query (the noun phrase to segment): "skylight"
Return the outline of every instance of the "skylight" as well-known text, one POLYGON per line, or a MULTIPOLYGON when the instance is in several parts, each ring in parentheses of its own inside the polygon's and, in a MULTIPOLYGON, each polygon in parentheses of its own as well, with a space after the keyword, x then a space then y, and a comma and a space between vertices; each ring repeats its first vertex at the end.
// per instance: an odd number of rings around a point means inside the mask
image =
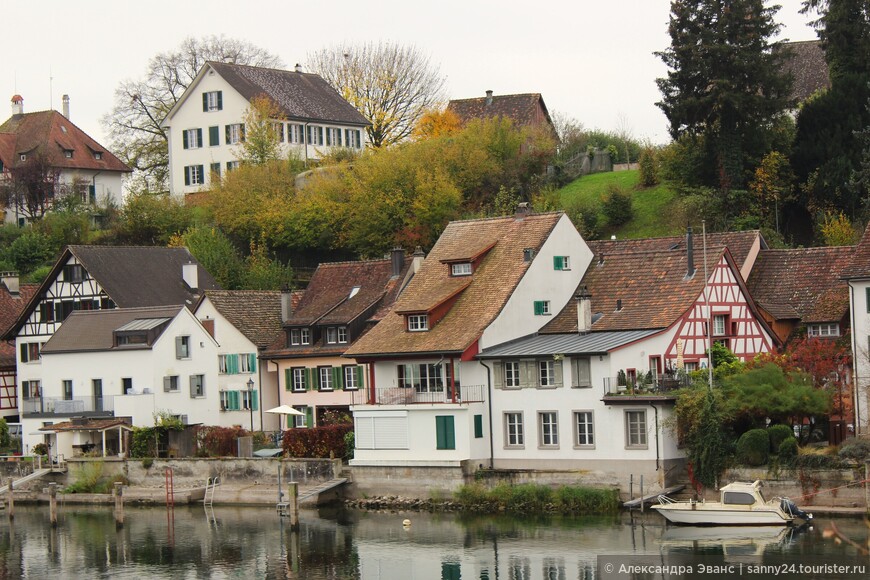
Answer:
POLYGON ((351 290, 349 294, 348 299, 350 299, 354 297, 359 291, 360 290, 360 286, 354 286, 351 290))

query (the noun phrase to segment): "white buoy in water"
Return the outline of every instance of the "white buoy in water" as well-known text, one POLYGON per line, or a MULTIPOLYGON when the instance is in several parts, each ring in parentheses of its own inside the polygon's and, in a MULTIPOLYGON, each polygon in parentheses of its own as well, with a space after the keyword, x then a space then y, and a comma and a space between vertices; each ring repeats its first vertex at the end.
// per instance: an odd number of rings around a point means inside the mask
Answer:
POLYGON ((403 520, 403 525, 406 529, 407 528, 411 526, 411 522, 410 519, 407 519, 403 520))

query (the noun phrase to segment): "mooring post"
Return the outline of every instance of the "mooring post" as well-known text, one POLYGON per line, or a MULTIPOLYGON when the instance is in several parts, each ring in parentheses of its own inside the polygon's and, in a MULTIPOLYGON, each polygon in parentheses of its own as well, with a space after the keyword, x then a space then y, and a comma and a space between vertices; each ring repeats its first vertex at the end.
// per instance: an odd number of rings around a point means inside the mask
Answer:
POLYGON ((113 492, 115 499, 114 513, 116 525, 116 527, 122 527, 124 523, 124 511, 123 488, 123 484, 120 482, 115 482, 113 492))
POLYGON ((49 488, 50 517, 50 522, 53 527, 57 526, 57 500, 56 496, 57 492, 57 484, 53 483, 49 483, 49 488))
POLYGON ((13 483, 14 481, 11 477, 8 481, 7 496, 7 512, 9 520, 14 518, 14 502, 13 483))
POLYGON ((640 509, 641 513, 644 513, 644 485, 643 487, 644 477, 642 473, 640 476, 640 509))
POLYGON ((290 526, 291 530, 297 530, 299 526, 298 501, 298 482, 290 482, 288 485, 289 498, 288 499, 289 504, 288 507, 290 518, 290 526))
POLYGON ((633 474, 630 474, 629 485, 629 500, 631 501, 634 499, 633 494, 633 474))

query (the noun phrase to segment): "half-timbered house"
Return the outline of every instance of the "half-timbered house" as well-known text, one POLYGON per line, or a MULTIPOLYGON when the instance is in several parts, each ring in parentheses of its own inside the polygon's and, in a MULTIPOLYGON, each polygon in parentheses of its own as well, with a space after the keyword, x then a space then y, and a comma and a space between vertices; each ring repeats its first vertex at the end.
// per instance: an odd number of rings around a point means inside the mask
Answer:
MULTIPOLYGON (((13 343, 4 340, 0 342, 0 417, 4 418, 11 423, 18 423, 18 383, 16 373, 16 351, 13 343)), ((12 325, 36 290, 37 285, 31 284, 19 284, 18 274, 14 272, 2 272, 0 276, 0 332, 4 331, 12 325)))

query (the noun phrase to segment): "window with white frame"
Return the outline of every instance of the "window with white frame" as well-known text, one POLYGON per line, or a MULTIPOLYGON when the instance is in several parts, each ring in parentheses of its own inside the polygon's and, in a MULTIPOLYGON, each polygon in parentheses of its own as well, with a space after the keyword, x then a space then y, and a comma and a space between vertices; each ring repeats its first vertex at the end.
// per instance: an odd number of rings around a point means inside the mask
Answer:
POLYGON ((63 399, 69 401, 73 399, 73 380, 62 380, 63 399))
POLYGON ((295 392, 302 392, 306 391, 307 384, 306 381, 306 367, 294 367, 291 372, 292 378, 292 390, 295 392))
POLYGON ((222 91, 203 92, 203 112, 210 112, 222 110, 222 91))
POLYGON ((240 164, 241 163, 237 160, 233 160, 235 161, 230 161, 226 162, 226 168, 228 173, 239 168, 240 164))
POLYGON ((554 270, 561 271, 565 271, 570 270, 570 263, 569 256, 554 256, 554 270))
POLYGON ((338 327, 337 331, 338 335, 338 344, 346 344, 348 341, 348 334, 347 327, 338 327))
POLYGON ((184 182, 186 186, 193 185, 200 185, 204 183, 204 165, 191 165, 184 167, 184 182))
POLYGON ((723 336, 726 334, 727 320, 727 315, 713 315, 713 336, 723 336))
POLYGON ((203 147, 203 133, 201 128, 196 128, 194 129, 188 129, 183 131, 183 149, 197 149, 203 147))
POLYGON ((310 345, 310 328, 301 328, 300 331, 300 340, 302 345, 310 345))
POLYGON ((290 346, 296 346, 301 345, 301 334, 300 329, 291 329, 289 334, 290 342, 290 346))
POLYGON ((247 391, 249 390, 241 390, 242 408, 244 410, 250 411, 251 410, 256 410, 254 403, 256 401, 256 397, 257 391, 255 390, 247 391))
POLYGON ((516 361, 508 361, 504 363, 504 386, 507 388, 518 388, 521 386, 520 379, 520 363, 516 361))
POLYGON ((225 125, 225 143, 228 145, 240 143, 245 140, 244 124, 236 123, 236 124, 225 125))
POLYGON ((594 446, 595 442, 594 437, 593 411, 574 411, 575 443, 575 447, 589 447, 594 446))
POLYGON ((256 355, 253 353, 240 353, 239 356, 239 373, 251 373, 255 372, 255 365, 256 355))
POLYGON ((534 315, 551 315, 551 302, 548 300, 542 300, 540 301, 534 301, 534 315))
POLYGON ((558 414, 554 411, 544 411, 538 413, 539 433, 540 447, 558 447, 559 443, 558 436, 558 414))
POLYGON ((331 366, 322 366, 317 369, 318 373, 319 383, 319 390, 324 391, 333 391, 332 369, 333 370, 331 366))
POLYGON ((451 276, 468 276, 472 274, 472 266, 470 262, 462 262, 460 263, 455 263, 451 265, 451 276))
POLYGON ((815 337, 836 337, 840 336, 839 323, 828 323, 826 324, 809 324, 807 327, 808 336, 815 337))
POLYGON ((22 395, 24 399, 37 399, 41 397, 40 381, 36 380, 32 380, 28 381, 22 381, 22 395))
POLYGON ((343 368, 344 390, 354 390, 360 388, 360 367, 357 365, 345 365, 343 368))
POLYGON ((176 359, 186 359, 190 358, 191 354, 190 348, 191 342, 191 336, 176 336, 176 359))
POLYGON ((164 392, 177 392, 179 389, 179 375, 171 375, 163 377, 164 387, 164 392))
POLYGON ((20 362, 25 363, 36 362, 40 360, 41 356, 40 352, 41 350, 41 343, 35 342, 30 343, 24 343, 20 344, 20 362))
POLYGON ((327 344, 337 344, 337 327, 327 327, 326 340, 327 344))
POLYGON ((415 332, 428 331, 428 314, 420 314, 416 315, 407 315, 408 331, 415 332))
POLYGON ((308 406, 294 406, 293 408, 302 413, 301 415, 291 415, 293 422, 293 426, 297 428, 304 428, 308 426, 307 418, 308 418, 308 406))
POLYGON ((218 355, 219 367, 219 374, 229 374, 229 368, 228 355, 218 355))
POLYGON ((401 364, 397 366, 398 387, 403 388, 413 388, 419 393, 443 392, 444 388, 444 383, 442 377, 442 365, 434 363, 424 363, 420 364, 401 364))
POLYGON ((684 362, 684 371, 687 373, 693 372, 698 370, 699 366, 697 361, 688 361, 684 362))
POLYGON ((223 411, 229 410, 231 406, 230 395, 230 391, 219 391, 220 403, 220 409, 223 411))
POLYGON ((647 433, 646 410, 625 410, 625 424, 626 448, 647 448, 647 433))
POLYGON ((555 367, 555 361, 551 360, 538 361, 539 381, 539 386, 544 387, 550 387, 557 386, 556 372, 555 367))
POLYGON ((524 441, 523 416, 522 412, 504 412, 505 438, 505 443, 506 447, 524 447, 524 441))

